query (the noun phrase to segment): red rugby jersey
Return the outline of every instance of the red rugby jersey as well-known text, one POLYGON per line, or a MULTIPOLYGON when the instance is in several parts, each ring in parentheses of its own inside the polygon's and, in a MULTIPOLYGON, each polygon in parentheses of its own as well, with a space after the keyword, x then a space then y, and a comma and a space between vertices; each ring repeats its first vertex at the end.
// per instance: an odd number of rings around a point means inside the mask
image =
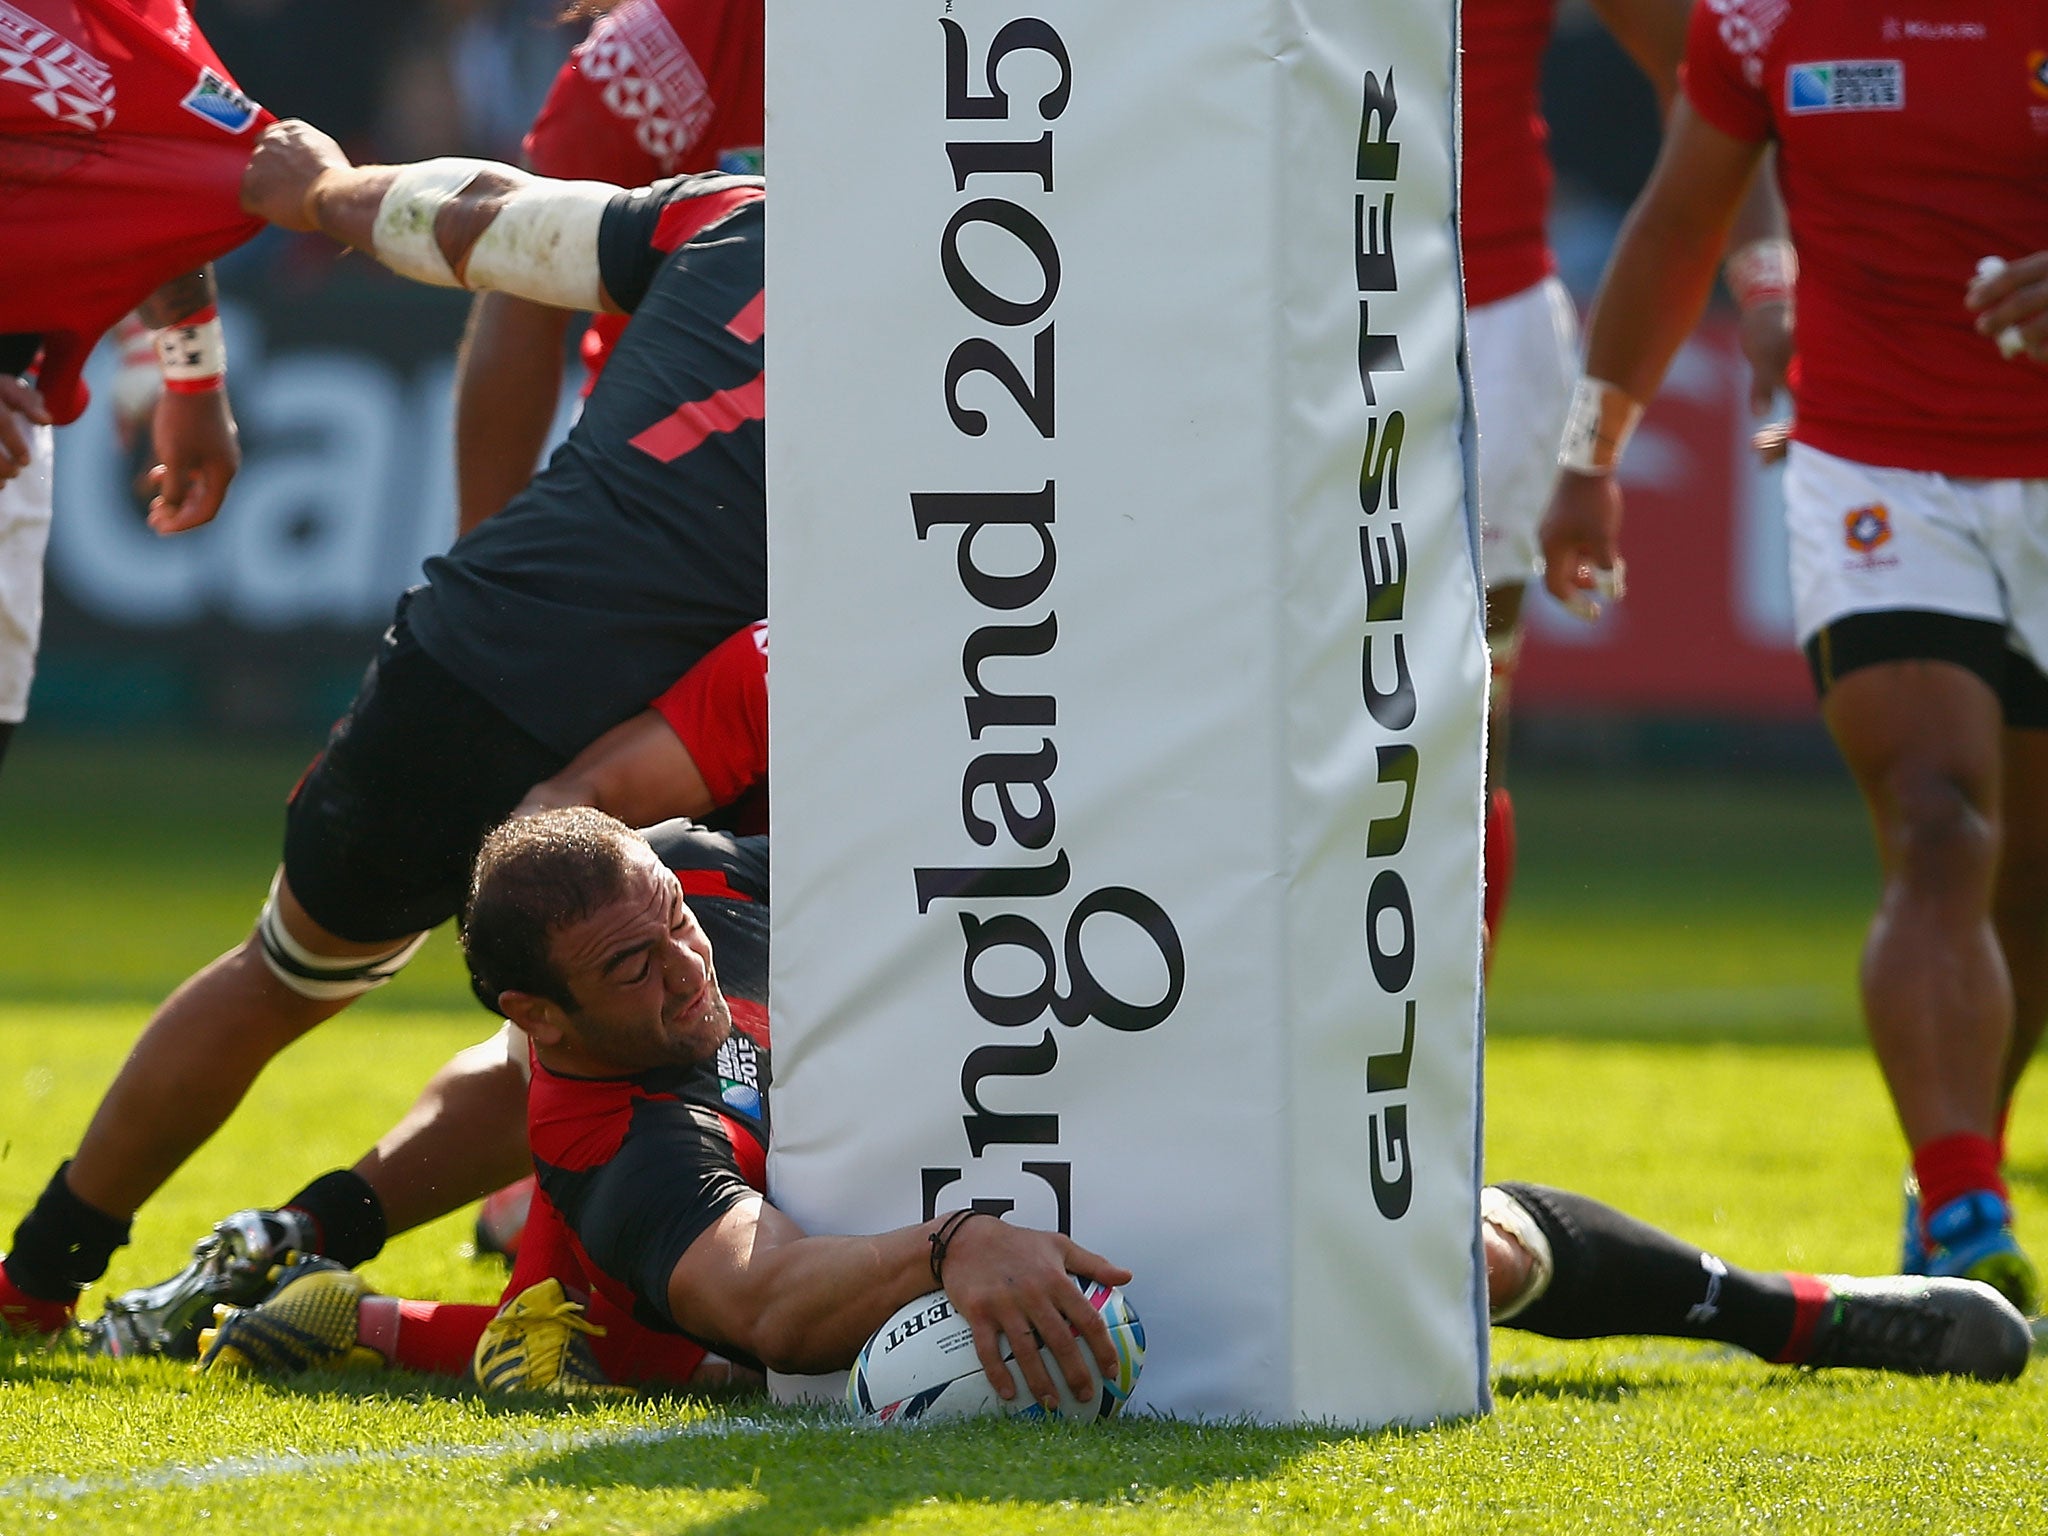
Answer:
MULTIPOLYGON (((607 181, 633 188, 676 174, 714 170, 757 175, 764 132, 763 83, 763 0, 628 0, 599 18, 560 71, 523 145, 531 169, 550 177, 607 181)), ((594 379, 625 324, 623 316, 596 316, 584 335, 580 354, 594 379)))
POLYGON ((1994 340, 1977 334, 1963 295, 1982 256, 2010 259, 2048 248, 2048 0, 1700 0, 1693 12, 1684 76, 1685 95, 1706 121, 1741 140, 1778 142, 1777 170, 1802 268, 1796 295, 1795 438, 1859 462, 1967 477, 2048 477, 2048 369, 2001 357, 1994 340))
POLYGON ((1556 268, 1545 227, 1553 178, 1539 96, 1541 63, 1553 27, 1555 0, 1467 0, 1463 10, 1462 147, 1463 154, 1460 229, 1467 302, 1476 306, 1509 297, 1539 282, 1556 268))
POLYGON ((79 372, 98 337, 163 283, 198 268, 250 237, 262 226, 238 206, 240 177, 256 137, 272 118, 239 91, 179 0, 0 0, 0 334, 39 334, 46 348, 38 382, 58 422, 74 420, 87 402, 79 372))

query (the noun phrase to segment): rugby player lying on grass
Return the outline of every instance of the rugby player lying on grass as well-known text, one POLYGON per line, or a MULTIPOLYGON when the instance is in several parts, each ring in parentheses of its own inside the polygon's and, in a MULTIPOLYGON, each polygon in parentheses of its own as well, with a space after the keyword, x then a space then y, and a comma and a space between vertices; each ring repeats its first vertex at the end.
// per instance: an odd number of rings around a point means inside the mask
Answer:
MULTIPOLYGON (((772 1081, 767 1047, 765 839, 728 840, 674 823, 651 834, 714 943, 742 1033, 695 1078, 695 1114, 711 1131, 644 1164, 615 1153, 594 1178, 610 1188, 595 1195, 589 1148, 623 1146, 635 1123, 620 1105, 650 1103, 672 1087, 635 1084, 630 1075, 569 1088, 548 1058, 581 1034, 590 1001, 576 985, 557 993, 556 1012, 537 1010, 532 990, 501 988, 503 1010, 516 1024, 542 1020, 528 1047, 513 1030, 456 1062, 469 1090, 427 1101, 379 1149, 448 1141, 463 1104, 522 1093, 529 1053, 537 1064, 528 1120, 540 1188, 498 1324, 489 1308, 371 1298, 353 1274, 332 1269, 288 1277, 268 1303, 228 1317, 212 1339, 212 1362, 279 1370, 379 1358, 417 1369, 461 1372, 473 1357, 486 1385, 504 1387, 601 1380, 684 1386, 703 1379, 703 1345, 758 1358, 757 1342, 693 1320, 723 1315, 691 1289, 717 1275, 745 1290, 766 1280, 693 1264, 657 1243, 650 1254, 619 1235, 616 1212, 629 1210, 647 1231, 688 1232, 697 1217, 658 1215, 665 1206, 689 1206, 703 1182, 696 1160, 714 1156, 730 1194, 736 1169, 755 1191, 772 1081), (550 1279, 588 1299, 583 1312, 550 1279)), ((2010 1379, 2024 1367, 2030 1341, 2023 1319, 1990 1288, 1964 1281, 1863 1280, 1743 1271, 1585 1197, 1535 1186, 1501 1185, 1483 1191, 1481 1217, 1495 1321, 1558 1338, 1654 1334, 1731 1342, 1770 1360, 2010 1379)), ((583 758, 537 797, 551 799, 572 783, 599 797, 624 795, 645 815, 672 808, 645 797, 652 779, 632 766, 637 752, 672 758, 691 717, 652 712, 583 758)), ((326 1179, 354 1185, 364 1208, 378 1209, 381 1191, 411 1184, 401 1196, 409 1225, 456 1205, 421 1157, 388 1155, 326 1179)), ((692 732, 698 755, 674 782, 697 805, 707 781, 730 792, 758 781, 765 766, 765 733, 692 732)), ((244 1243, 273 1244, 313 1224, 304 1210, 242 1213, 220 1229, 244 1243)), ((472 914, 467 939, 479 997, 493 997, 492 931, 472 914)), ((576 951, 567 927, 526 931, 525 944, 565 972, 576 951)), ((325 1250, 353 1265, 372 1257, 383 1239, 381 1210, 373 1245, 357 1229, 325 1250)), ((494 880, 488 863, 510 827, 492 835, 472 893, 480 899, 494 880)), ((277 1253, 243 1250, 238 1261, 248 1277, 277 1253)), ((765 703, 765 670, 738 673, 765 703)), ((954 1294, 965 1316, 981 1299, 954 1294)))
POLYGON ((535 299, 633 315, 567 441, 512 504, 427 564, 426 581, 403 596, 354 704, 289 799, 281 866, 248 938, 189 979, 158 1008, 89 1123, 74 1159, 58 1167, 0 1259, 0 1324, 48 1333, 70 1325, 80 1289, 103 1274, 138 1208, 226 1119, 272 1056, 402 968, 429 930, 457 912, 481 838, 533 788, 766 610, 761 186, 757 178, 684 177, 641 190, 545 181, 502 166, 442 160, 408 167, 351 167, 331 140, 298 123, 266 131, 241 183, 248 209, 294 229, 324 229, 425 280, 515 290, 535 299))

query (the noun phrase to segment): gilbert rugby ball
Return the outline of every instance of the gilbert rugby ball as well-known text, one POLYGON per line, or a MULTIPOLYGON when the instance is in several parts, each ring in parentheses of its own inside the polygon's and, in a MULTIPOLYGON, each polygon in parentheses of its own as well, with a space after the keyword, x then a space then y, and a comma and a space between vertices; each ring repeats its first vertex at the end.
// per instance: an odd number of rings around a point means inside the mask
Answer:
MULTIPOLYGON (((848 1377, 848 1403, 857 1414, 877 1424, 901 1424, 999 1414, 1017 1417, 1045 1417, 1049 1411, 1032 1399, 1007 1340, 1003 1347, 1018 1394, 1007 1402, 996 1394, 976 1355, 970 1326, 956 1314, 944 1291, 934 1291, 906 1305, 882 1325, 861 1352, 848 1377)), ((1045 1353, 1046 1366, 1061 1396, 1056 1416, 1077 1421, 1114 1417, 1131 1397, 1146 1353, 1143 1324, 1121 1289, 1075 1278, 1086 1299, 1104 1318, 1119 1360, 1116 1374, 1105 1382, 1097 1373, 1097 1391, 1089 1402, 1076 1399, 1050 1353, 1045 1353)), ((1093 1373, 1097 1369, 1092 1353, 1084 1352, 1093 1373)))

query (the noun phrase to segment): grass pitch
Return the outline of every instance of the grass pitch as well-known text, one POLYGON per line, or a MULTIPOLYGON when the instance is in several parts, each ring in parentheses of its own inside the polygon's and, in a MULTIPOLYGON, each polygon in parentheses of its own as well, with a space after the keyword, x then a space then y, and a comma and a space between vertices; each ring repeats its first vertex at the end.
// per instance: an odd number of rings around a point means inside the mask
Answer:
MULTIPOLYGON (((1482 1421, 1377 1436, 1140 1421, 1092 1429, 983 1423, 896 1436, 749 1402, 491 1402, 398 1373, 339 1376, 279 1386, 198 1379, 181 1369, 0 1344, 0 1531, 166 1531, 220 1524, 269 1532, 779 1532, 892 1530, 1919 1531, 2048 1531, 2048 1369, 2008 1389, 1778 1370, 1720 1351, 1643 1340, 1569 1346, 1496 1332, 1496 1415, 1482 1421)), ((1585 1190, 1707 1243, 1735 1263, 1882 1270, 1891 1261, 1901 1149, 1854 1013, 1854 959, 1872 879, 1859 812, 1839 785, 1750 790, 1530 784, 1521 791, 1524 873, 1497 966, 1488 1066, 1490 1171, 1585 1190)), ((275 855, 281 797, 299 765, 273 756, 57 747, 28 735, 0 781, 0 1227, 16 1218, 76 1136, 150 1005, 188 970, 244 933, 275 855)), ((231 1125, 146 1210, 108 1286, 160 1278, 211 1219, 238 1205, 268 1202, 359 1151, 448 1052, 482 1030, 445 936, 396 984, 281 1058, 231 1125)), ((467 1300, 494 1296, 499 1273, 462 1255, 463 1220, 401 1238, 368 1272, 379 1289, 467 1300)), ((2016 1117, 2022 1229, 2048 1231, 2048 1163, 2033 1150, 2042 1099, 2031 1094, 2016 1117)))

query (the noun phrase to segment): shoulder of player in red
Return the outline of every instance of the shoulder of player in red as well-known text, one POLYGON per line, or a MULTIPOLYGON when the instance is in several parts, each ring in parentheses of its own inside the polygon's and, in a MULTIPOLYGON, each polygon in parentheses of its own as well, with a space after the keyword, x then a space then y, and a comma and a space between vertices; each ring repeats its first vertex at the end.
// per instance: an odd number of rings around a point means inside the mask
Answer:
POLYGON ((767 623, 763 620, 721 642, 651 705, 664 718, 694 762, 717 807, 729 806, 766 781, 768 755, 767 674, 767 623))
POLYGON ((679 172, 756 169, 763 132, 763 0, 626 0, 600 16, 558 73, 523 145, 527 161, 537 172, 556 177, 606 180, 633 187, 679 172))
POLYGON ((74 419, 86 402, 78 372, 97 337, 161 285, 224 254, 262 227, 239 208, 240 178, 256 136, 272 119, 239 89, 178 0, 5 0, 0 7, 0 182, 6 184, 10 238, 0 241, 0 333, 42 335, 47 349, 38 382, 59 421, 74 419))
POLYGON ((1722 0, 1694 6, 1690 19, 1686 47, 1680 71, 1680 86, 1690 106, 1713 127, 1744 142, 1760 142, 1772 136, 1772 110, 1764 82, 1766 59, 1786 11, 1786 0, 1722 0))

